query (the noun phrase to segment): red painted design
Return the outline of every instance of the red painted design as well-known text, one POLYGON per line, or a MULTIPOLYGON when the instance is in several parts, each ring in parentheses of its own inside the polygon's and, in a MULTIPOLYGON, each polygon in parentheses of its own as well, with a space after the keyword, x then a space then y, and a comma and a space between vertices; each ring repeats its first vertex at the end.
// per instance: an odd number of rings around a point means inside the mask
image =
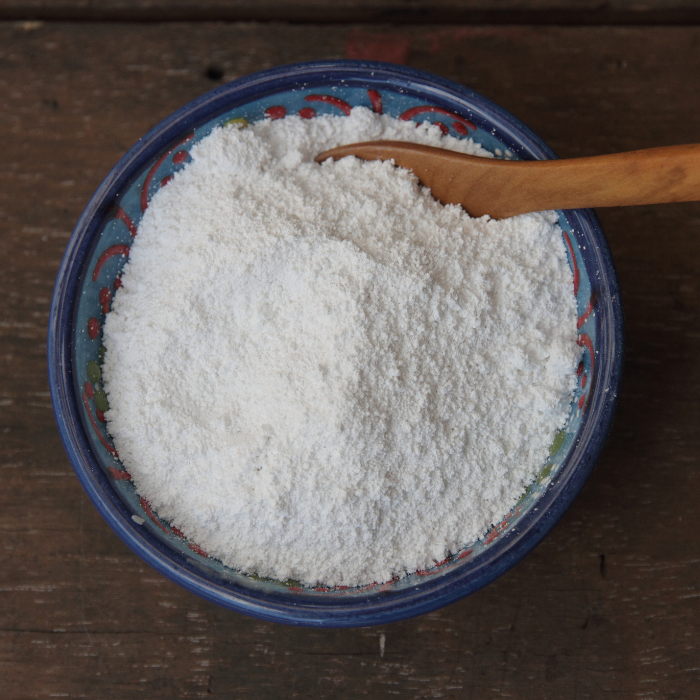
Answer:
POLYGON ((288 112, 284 106, 270 106, 265 111, 265 115, 273 120, 284 118, 288 112))
POLYGON ((578 318, 577 323, 577 329, 579 329, 583 326, 590 316, 594 308, 597 301, 597 294, 594 290, 592 293, 587 307, 583 314, 578 318))
POLYGON ((378 582, 374 582, 362 588, 358 589, 358 593, 369 591, 378 586, 378 582))
POLYGON ((312 108, 307 107, 299 110, 298 114, 301 118, 306 119, 310 119, 316 117, 316 111, 312 108))
POLYGON ((141 193, 140 204, 143 213, 146 211, 148 204, 148 193, 150 185, 155 173, 171 152, 168 151, 152 166, 145 180, 141 193))
POLYGON ((588 349, 590 357, 591 363, 591 375, 593 374, 594 366, 594 349, 590 337, 586 334, 580 334, 577 340, 577 344, 588 349))
POLYGON ((89 319, 88 324, 88 336, 93 340, 97 338, 99 334, 99 323, 95 317, 89 319))
POLYGON ((582 360, 578 365, 577 370, 577 377, 580 377, 582 374, 584 369, 584 365, 582 360))
POLYGON ((88 414, 92 426, 100 441, 103 445, 114 457, 118 457, 118 454, 115 448, 107 442, 98 427, 95 421, 89 406, 87 397, 83 391, 82 396, 83 403, 88 414))
POLYGON ((423 577, 427 576, 431 576, 437 574, 442 573, 453 568, 458 564, 454 563, 450 566, 444 566, 445 562, 443 562, 434 566, 437 567, 426 570, 416 570, 416 575, 423 577), (443 567, 441 568, 436 568, 438 567, 443 567))
POLYGON ((147 515, 163 532, 168 533, 167 529, 161 524, 155 516, 151 509, 149 503, 142 496, 140 499, 140 503, 143 509, 147 515))
POLYGON ((136 236, 137 232, 137 228, 131 219, 121 207, 119 207, 115 219, 120 220, 125 223, 132 237, 136 236))
POLYGON ((386 582, 381 585, 377 590, 378 593, 385 592, 390 589, 393 585, 395 583, 399 580, 397 576, 389 581, 386 582))
POLYGON ((111 300, 112 295, 111 291, 108 287, 104 287, 100 290, 99 297, 99 301, 102 307, 102 311, 106 314, 109 310, 109 304, 111 300))
POLYGON ((477 128, 474 123, 454 113, 439 107, 427 105, 419 106, 407 110, 399 116, 400 120, 408 121, 421 114, 426 113, 438 113, 450 117, 468 129, 476 130, 477 128))
POLYGON ((510 519, 512 514, 510 512, 502 522, 495 526, 489 533, 484 541, 484 545, 487 545, 491 543, 503 533, 507 527, 509 519, 510 519))
POLYGON ((205 557, 209 557, 208 556, 207 552, 200 547, 194 543, 188 543, 188 547, 193 551, 201 556, 205 557))
POLYGON ((179 537, 184 539, 185 537, 184 533, 180 530, 177 528, 171 525, 171 529, 174 534, 179 537))
POLYGON ((461 560, 468 557, 473 553, 473 549, 468 549, 458 555, 457 560, 461 560))
MULTIPOLYGON (((450 562, 450 556, 440 562, 436 562, 433 567, 427 570, 417 570, 415 573, 419 576, 429 576, 433 575, 437 573, 441 573, 447 569, 445 569, 440 570, 440 567, 443 567, 450 562)), ((454 567, 446 567, 449 569, 454 567)))
MULTIPOLYGON (((589 353, 591 366, 589 374, 591 381, 594 374, 595 358, 594 350, 591 338, 586 334, 580 334, 577 340, 577 344, 586 348, 589 353)), ((583 406, 586 401, 586 395, 583 395, 579 401, 579 408, 583 408, 583 406)), ((590 392, 587 396, 590 397, 590 392)))
POLYGON ((108 470, 112 476, 116 480, 131 480, 130 474, 126 471, 120 470, 113 467, 109 467, 108 470))
POLYGON ((346 116, 350 115, 352 108, 348 103, 341 99, 333 96, 325 95, 314 94, 305 96, 305 100, 309 102, 325 102, 340 109, 346 116))
POLYGON ((83 389, 88 399, 92 399, 94 395, 94 390, 92 385, 89 381, 85 381, 83 389))
POLYGON ((95 266, 92 277, 94 283, 97 281, 100 272, 105 263, 112 257, 118 255, 122 255, 128 257, 130 249, 128 245, 122 244, 117 244, 107 248, 100 256, 95 266))
POLYGON ((99 409, 96 409, 96 416, 98 420, 102 423, 106 423, 106 419, 103 412, 99 409))
POLYGON ((437 126, 438 126, 443 134, 446 135, 449 133, 449 128, 443 123, 439 121, 435 121, 437 122, 432 122, 437 126))
POLYGON ((357 30, 350 33, 346 44, 345 57, 349 59, 382 61, 399 64, 406 64, 411 46, 411 37, 404 34, 378 34, 357 30))
POLYGON ((327 595, 333 595, 337 596, 348 595, 347 591, 348 587, 335 587, 329 591, 327 595))
POLYGON ((168 176, 164 178, 161 182, 161 187, 163 187, 167 185, 173 178, 173 175, 168 175, 168 176))
POLYGON ((368 96, 372 105, 373 111, 378 114, 383 114, 383 107, 381 95, 378 91, 373 89, 368 89, 368 96))
POLYGON ((584 374, 581 379, 581 388, 584 389, 586 385, 587 381, 587 376, 588 375, 584 374))
POLYGON ((564 240, 569 250, 572 261, 573 270, 573 274, 574 294, 576 295, 578 291, 580 279, 579 271, 576 259, 571 241, 567 233, 564 230, 563 234, 564 240))
POLYGON ((461 135, 465 135, 468 133, 468 129, 465 125, 458 121, 454 121, 452 125, 453 128, 457 133, 461 135))
POLYGON ((288 590, 293 592, 295 593, 299 593, 303 592, 303 588, 301 587, 292 586, 288 586, 288 590))
POLYGON ((489 534, 484 541, 484 545, 487 545, 494 541, 500 534, 500 532, 498 529, 494 528, 489 534))
POLYGON ((160 166, 167 158, 171 153, 195 137, 193 132, 171 149, 161 156, 151 168, 144 182, 141 193, 140 204, 142 211, 144 213, 148 205, 148 193, 150 185, 156 173, 160 166))
POLYGON ((121 275, 120 275, 115 279, 114 284, 114 288, 115 292, 120 288, 123 286, 121 279, 121 275))
POLYGON ((319 592, 329 592, 331 589, 327 587, 326 587, 318 586, 320 587, 316 587, 312 590, 319 592))
POLYGON ((173 164, 179 165, 183 163, 187 160, 189 154, 186 150, 181 150, 174 154, 173 159, 173 164))

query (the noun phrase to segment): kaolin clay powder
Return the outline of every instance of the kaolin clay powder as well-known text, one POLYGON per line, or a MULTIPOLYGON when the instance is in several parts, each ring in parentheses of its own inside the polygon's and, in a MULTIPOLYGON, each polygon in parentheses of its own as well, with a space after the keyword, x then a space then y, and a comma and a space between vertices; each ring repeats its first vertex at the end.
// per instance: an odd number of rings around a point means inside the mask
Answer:
POLYGON ((554 213, 538 213, 500 221, 470 218, 460 207, 439 205, 410 173, 385 162, 363 162, 351 157, 318 165, 312 160, 321 150, 361 140, 402 139, 487 156, 477 143, 442 136, 436 127, 418 126, 356 108, 349 117, 289 118, 217 129, 191 149, 192 161, 154 196, 142 220, 104 329, 104 382, 109 398, 108 429, 139 493, 166 519, 214 557, 241 571, 312 584, 356 586, 427 568, 481 535, 508 512, 545 462, 554 435, 567 421, 578 359, 572 277, 554 213))

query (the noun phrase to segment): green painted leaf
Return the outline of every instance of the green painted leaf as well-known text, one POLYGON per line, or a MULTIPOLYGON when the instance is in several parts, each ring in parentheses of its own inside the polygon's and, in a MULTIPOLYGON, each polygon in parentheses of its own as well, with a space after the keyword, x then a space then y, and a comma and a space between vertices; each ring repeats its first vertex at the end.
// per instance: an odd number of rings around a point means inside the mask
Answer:
POLYGON ((516 504, 517 505, 519 505, 525 500, 532 490, 532 485, 530 485, 521 496, 516 504))
POLYGON ((103 390, 97 390, 94 395, 94 403, 97 409, 101 410, 103 413, 109 410, 109 406, 106 394, 103 390))
POLYGON ((548 477, 552 470, 553 466, 550 461, 542 470, 536 479, 536 483, 540 484, 548 477))
POLYGON ((101 377, 101 370, 99 365, 95 360, 88 362, 87 367, 87 376, 91 383, 95 384, 100 381, 101 377))
POLYGON ((566 431, 562 430, 556 435, 550 448, 550 456, 554 456, 559 450, 562 446, 566 435, 566 431))

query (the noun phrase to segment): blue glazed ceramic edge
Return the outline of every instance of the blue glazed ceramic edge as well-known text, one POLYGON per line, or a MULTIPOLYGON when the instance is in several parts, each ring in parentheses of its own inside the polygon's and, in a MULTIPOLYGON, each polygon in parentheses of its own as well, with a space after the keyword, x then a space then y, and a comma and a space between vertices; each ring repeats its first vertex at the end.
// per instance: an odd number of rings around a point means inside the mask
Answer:
POLYGON ((469 573, 469 581, 464 581, 464 571, 454 571, 417 588, 360 599, 296 601, 276 594, 251 593, 242 587, 213 585, 184 557, 179 556, 146 532, 137 532, 129 513, 113 493, 102 470, 95 463, 78 417, 78 404, 72 390, 70 332, 75 292, 80 283, 80 273, 106 206, 125 185, 124 176, 164 150, 179 135, 192 126, 236 105, 228 95, 234 91, 239 103, 266 93, 257 91, 264 84, 267 93, 277 90, 281 82, 287 89, 295 86, 288 78, 292 75, 298 86, 332 84, 340 79, 360 81, 364 86, 401 86, 429 97, 433 103, 454 107, 445 97, 471 106, 468 111, 500 120, 512 136, 512 150, 523 157, 555 157, 546 144, 506 112, 470 90, 428 74, 385 64, 350 62, 301 64, 262 73, 212 91, 172 115, 148 134, 129 151, 100 186, 77 225, 60 268, 52 304, 49 331, 49 368, 52 399, 62 439, 83 487, 105 519, 126 544, 160 572, 207 599, 233 609, 277 622, 318 626, 351 626, 383 623, 427 612, 474 592, 507 570, 538 544, 565 511, 586 480, 601 449, 612 420, 622 359, 622 324, 617 283, 603 234, 592 212, 568 212, 569 219, 593 232, 599 250, 586 252, 584 259, 597 253, 608 291, 600 296, 618 305, 596 313, 596 326, 601 338, 610 336, 613 355, 594 377, 594 382, 604 380, 612 390, 602 397, 592 386, 589 427, 596 432, 565 478, 554 478, 539 502, 537 512, 527 513, 515 527, 489 550, 489 556, 469 573), (529 149, 516 147, 517 136, 529 143, 529 149))

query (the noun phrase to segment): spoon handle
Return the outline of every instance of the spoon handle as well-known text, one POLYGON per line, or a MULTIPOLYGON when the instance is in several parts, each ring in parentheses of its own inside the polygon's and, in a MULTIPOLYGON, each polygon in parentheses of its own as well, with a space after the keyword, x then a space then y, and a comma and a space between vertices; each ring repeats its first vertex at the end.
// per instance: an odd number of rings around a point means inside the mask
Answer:
POLYGON ((533 211, 529 202, 537 203, 537 210, 640 205, 700 200, 700 144, 647 149, 608 155, 559 160, 530 162, 516 161, 501 161, 507 168, 503 175, 513 201, 512 208, 533 211))
POLYGON ((636 205, 700 200, 700 144, 664 147, 600 156, 548 161, 508 161, 472 156, 432 147, 395 141, 376 141, 343 146, 321 154, 316 160, 354 155, 364 160, 393 159, 397 165, 411 170, 438 200, 446 204, 461 204, 471 216, 489 215, 494 218, 503 218, 524 213, 543 210, 636 205))

